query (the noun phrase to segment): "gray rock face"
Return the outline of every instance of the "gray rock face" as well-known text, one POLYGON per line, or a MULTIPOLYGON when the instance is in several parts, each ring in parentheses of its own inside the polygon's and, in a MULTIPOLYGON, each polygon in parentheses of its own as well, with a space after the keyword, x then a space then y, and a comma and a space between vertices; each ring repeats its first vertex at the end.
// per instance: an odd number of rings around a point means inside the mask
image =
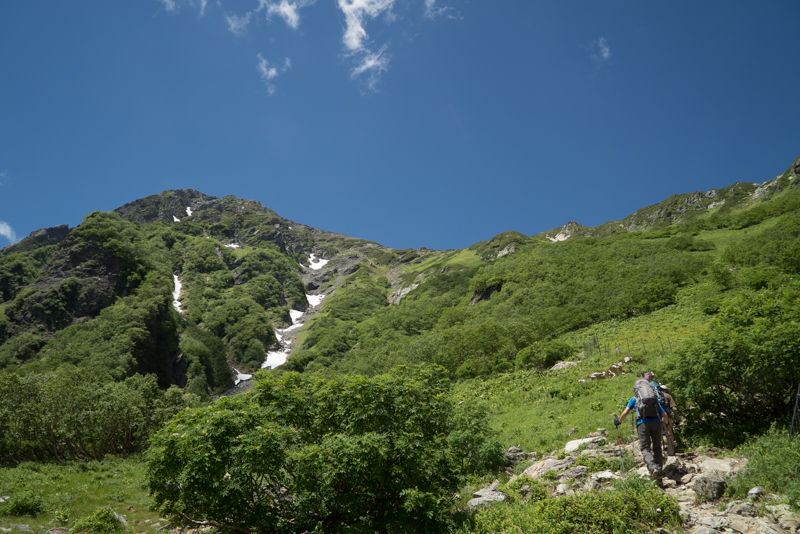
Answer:
POLYGON ((531 478, 538 478, 548 471, 552 470, 559 471, 559 472, 567 469, 574 463, 575 459, 572 457, 567 457, 566 459, 560 460, 550 458, 535 463, 526 469, 522 474, 531 478))
POLYGON ((468 503, 469 508, 472 509, 494 502, 501 502, 509 499, 509 496, 503 492, 496 489, 495 485, 494 485, 479 490, 473 494, 473 498, 468 503))
POLYGON ((708 500, 717 500, 723 496, 726 485, 725 479, 718 473, 713 471, 709 473, 704 473, 696 477, 694 481, 694 490, 697 495, 708 500))
POLYGON ((585 475, 588 471, 588 467, 584 466, 576 466, 570 468, 558 476, 558 480, 566 480, 580 478, 585 475))
POLYGON ((529 459, 530 455, 522 451, 522 449, 516 446, 512 446, 502 455, 512 464, 518 463, 529 459))

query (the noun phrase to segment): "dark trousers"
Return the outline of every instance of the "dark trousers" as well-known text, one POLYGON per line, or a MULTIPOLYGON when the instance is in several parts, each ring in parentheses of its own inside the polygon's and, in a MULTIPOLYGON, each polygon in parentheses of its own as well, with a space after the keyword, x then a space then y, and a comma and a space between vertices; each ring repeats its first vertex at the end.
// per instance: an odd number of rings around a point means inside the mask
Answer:
POLYGON ((637 427, 641 453, 648 470, 651 474, 655 469, 661 469, 663 464, 662 451, 662 428, 660 423, 654 422, 641 422, 637 427))

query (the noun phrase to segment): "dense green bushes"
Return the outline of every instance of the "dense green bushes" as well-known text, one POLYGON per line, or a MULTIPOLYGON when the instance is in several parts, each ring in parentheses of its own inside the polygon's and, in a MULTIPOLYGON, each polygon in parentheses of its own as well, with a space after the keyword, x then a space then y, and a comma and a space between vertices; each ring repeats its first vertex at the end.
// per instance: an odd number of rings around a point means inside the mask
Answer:
POLYGON ((134 375, 121 382, 114 382, 103 376, 76 369, 65 369, 57 373, 21 376, 9 373, 0 373, 0 461, 87 459, 101 459, 105 454, 126 453, 143 448, 149 436, 177 411, 199 404, 199 399, 174 387, 166 391, 159 389, 155 376, 134 375))
POLYGON ((452 497, 466 474, 480 472, 500 461, 500 445, 493 440, 481 413, 470 413, 449 399, 449 383, 442 369, 400 370, 374 378, 342 377, 328 381, 294 373, 258 375, 252 395, 228 397, 207 408, 179 413, 156 437, 148 454, 148 486, 159 506, 187 522, 208 521, 225 531, 241 528, 278 532, 348 532, 443 531, 449 526, 452 497))
POLYGON ((733 444, 740 443, 748 436, 763 432, 772 422, 786 420, 793 406, 792 401, 800 380, 800 368, 797 357, 800 352, 800 283, 787 279, 782 281, 776 280, 771 288, 742 294, 720 309, 706 332, 697 341, 678 353, 672 361, 669 372, 672 387, 678 391, 676 398, 685 408, 680 412, 687 417, 687 430, 698 433, 718 443, 733 444))

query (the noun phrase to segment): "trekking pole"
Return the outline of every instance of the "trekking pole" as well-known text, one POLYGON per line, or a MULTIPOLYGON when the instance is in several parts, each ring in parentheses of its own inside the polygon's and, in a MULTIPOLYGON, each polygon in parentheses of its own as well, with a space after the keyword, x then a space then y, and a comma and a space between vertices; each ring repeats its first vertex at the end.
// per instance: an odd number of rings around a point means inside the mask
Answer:
POLYGON ((797 415, 798 409, 798 404, 800 404, 800 383, 798 386, 798 392, 796 397, 796 401, 794 410, 790 432, 790 440, 793 436, 795 425, 795 420, 797 415))
POLYGON ((614 415, 614 421, 616 432, 617 433, 619 450, 622 469, 623 475, 625 472, 623 454, 621 446, 621 440, 619 432, 619 428, 618 428, 620 423, 618 418, 616 414, 612 414, 614 415))

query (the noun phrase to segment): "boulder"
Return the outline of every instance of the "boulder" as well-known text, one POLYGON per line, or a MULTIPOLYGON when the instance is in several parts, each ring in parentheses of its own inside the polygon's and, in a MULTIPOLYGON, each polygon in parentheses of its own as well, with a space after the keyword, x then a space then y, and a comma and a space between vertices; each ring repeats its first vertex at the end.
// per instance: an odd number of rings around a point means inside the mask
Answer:
POLYGON ((552 371, 556 371, 564 369, 573 366, 577 365, 577 362, 567 361, 563 361, 556 364, 552 367, 549 369, 552 371))
POLYGON ((600 436, 586 438, 569 441, 564 448, 564 452, 568 454, 573 452, 583 445, 585 445, 605 443, 606 439, 600 436))
POLYGON ((562 460, 559 460, 552 458, 545 459, 537 462, 528 467, 521 475, 532 478, 538 478, 548 471, 553 470, 559 472, 567 469, 574 463, 575 458, 571 457, 567 457, 562 460))
POLYGON ((717 500, 723 496, 726 485, 726 481, 724 477, 717 472, 711 471, 699 475, 695 478, 693 487, 696 494, 702 498, 709 500, 717 500))
POLYGON ((760 486, 756 486, 748 491, 747 497, 752 500, 756 500, 763 496, 765 492, 763 488, 760 486))
POLYGON ((700 463, 699 467, 702 472, 706 473, 715 471, 723 474, 727 474, 731 472, 733 468, 730 461, 725 459, 718 459, 710 458, 700 463))
POLYGON ((575 466, 568 469, 557 477, 560 480, 564 480, 580 478, 587 473, 589 467, 583 466, 575 466))
POLYGON ((481 489, 474 493, 472 498, 468 503, 469 508, 472 509, 494 502, 500 502, 508 500, 509 496, 503 492, 496 489, 496 484, 481 489))
POLYGON ((527 460, 530 455, 522 451, 522 449, 516 446, 512 446, 502 455, 512 464, 521 462, 527 460))
POLYGON ((591 478, 585 483, 584 488, 587 490, 595 490, 602 489, 602 485, 599 482, 599 481, 593 478, 591 478))
POLYGON ((718 530, 710 528, 706 526, 700 526, 692 533, 695 534, 721 534, 718 530))
POLYGON ((567 484, 561 483, 563 484, 558 484, 556 488, 556 493, 560 495, 565 495, 569 489, 570 486, 567 484))

